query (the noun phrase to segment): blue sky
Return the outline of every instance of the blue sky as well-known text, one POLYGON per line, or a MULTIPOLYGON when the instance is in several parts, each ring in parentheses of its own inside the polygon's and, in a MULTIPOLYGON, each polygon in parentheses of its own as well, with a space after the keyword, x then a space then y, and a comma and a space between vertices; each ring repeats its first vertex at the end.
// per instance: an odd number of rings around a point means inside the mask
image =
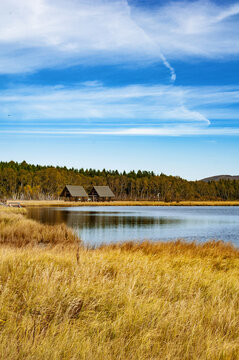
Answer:
POLYGON ((218 174, 239 174, 238 164, 239 152, 239 1, 219 1, 100 0, 96 1, 84 0, 2 0, 0 19, 0 159, 4 161, 14 160, 19 161, 25 160, 32 163, 60 165, 79 168, 101 168, 124 170, 143 169, 195 179, 218 174))

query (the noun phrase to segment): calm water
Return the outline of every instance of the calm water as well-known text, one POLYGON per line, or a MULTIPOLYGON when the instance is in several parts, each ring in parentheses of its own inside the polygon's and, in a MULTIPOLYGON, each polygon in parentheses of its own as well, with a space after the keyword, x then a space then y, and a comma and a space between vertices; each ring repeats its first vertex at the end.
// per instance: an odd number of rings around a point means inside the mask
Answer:
POLYGON ((132 207, 95 207, 76 207, 62 208, 58 207, 44 208, 32 208, 28 209, 28 217, 35 219, 43 223, 52 224, 66 223, 68 226, 73 228, 86 245, 93 246, 97 246, 102 244, 132 240, 137 241, 149 240, 156 241, 163 240, 161 241, 174 240, 180 238, 190 241, 195 240, 199 242, 203 242, 212 239, 218 239, 232 242, 239 247, 239 207, 132 207))

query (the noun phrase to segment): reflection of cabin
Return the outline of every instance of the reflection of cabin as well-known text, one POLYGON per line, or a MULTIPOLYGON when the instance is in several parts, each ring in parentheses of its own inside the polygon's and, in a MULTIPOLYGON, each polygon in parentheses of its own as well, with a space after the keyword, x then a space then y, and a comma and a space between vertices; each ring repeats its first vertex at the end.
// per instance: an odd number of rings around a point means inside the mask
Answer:
POLYGON ((60 197, 62 197, 66 200, 73 201, 77 201, 86 200, 88 199, 88 195, 83 187, 81 186, 66 185, 61 194, 60 193, 60 197))
POLYGON ((92 201, 104 201, 108 200, 108 201, 115 197, 114 193, 111 190, 108 186, 94 186, 92 190, 90 191, 89 195, 92 199, 92 201))

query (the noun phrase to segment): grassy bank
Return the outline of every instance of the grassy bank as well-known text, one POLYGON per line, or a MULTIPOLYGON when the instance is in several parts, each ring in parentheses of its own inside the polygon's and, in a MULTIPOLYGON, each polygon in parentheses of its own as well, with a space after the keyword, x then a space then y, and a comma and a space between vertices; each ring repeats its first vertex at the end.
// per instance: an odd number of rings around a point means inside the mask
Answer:
MULTIPOLYGON (((63 359, 111 360, 166 359, 174 360, 195 359, 239 359, 239 332, 238 327, 239 305, 239 253, 237 249, 219 242, 212 242, 202 245, 188 244, 181 242, 152 244, 146 243, 140 245, 130 244, 107 246, 93 250, 87 250, 82 247, 77 250, 69 242, 64 246, 52 246, 41 247, 34 241, 31 247, 29 242, 16 247, 9 241, 1 243, 0 250, 0 358, 13 360, 30 359, 54 360, 63 359)), ((8 226, 1 221, 0 233, 8 226)), ((16 216, 23 215, 13 211, 16 216)), ((0 212, 0 220, 4 216, 0 212)), ((20 222, 27 219, 21 218, 20 222)))
POLYGON ((33 200, 26 200, 24 201, 20 201, 21 205, 25 207, 31 207, 36 206, 40 207, 55 206, 67 207, 74 206, 239 206, 239 201, 189 201, 173 202, 151 201, 122 201, 100 202, 75 202, 56 200, 43 201, 33 200))
POLYGON ((37 245, 40 246, 44 246, 49 245, 53 246, 60 245, 75 245, 79 241, 74 234, 73 231, 63 224, 54 226, 46 225, 41 224, 33 220, 25 218, 26 213, 26 209, 22 208, 19 209, 3 207, 0 207, 0 245, 7 245, 16 247, 20 247, 28 245, 33 246, 37 245))

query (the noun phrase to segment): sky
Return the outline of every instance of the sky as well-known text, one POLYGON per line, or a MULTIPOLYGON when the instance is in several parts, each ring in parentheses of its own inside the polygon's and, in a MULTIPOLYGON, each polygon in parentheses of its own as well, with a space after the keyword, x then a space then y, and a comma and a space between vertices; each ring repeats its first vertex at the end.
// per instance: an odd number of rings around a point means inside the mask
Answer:
POLYGON ((0 161, 25 161, 35 164, 64 166, 78 168, 133 170, 146 170, 178 176, 192 180, 220 174, 239 175, 239 1, 211 0, 185 1, 132 0, 1 0, 0 10, 0 161))

